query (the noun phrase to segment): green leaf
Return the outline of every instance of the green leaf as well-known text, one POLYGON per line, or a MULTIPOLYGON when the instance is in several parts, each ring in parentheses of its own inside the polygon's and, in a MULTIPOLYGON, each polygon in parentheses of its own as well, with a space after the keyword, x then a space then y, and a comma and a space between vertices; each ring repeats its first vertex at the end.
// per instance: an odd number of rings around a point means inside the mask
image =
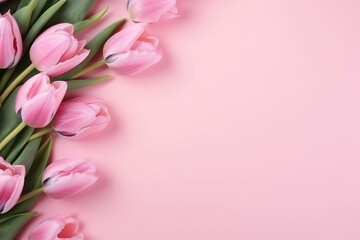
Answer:
POLYGON ((93 4, 95 0, 68 0, 66 4, 64 6, 62 10, 57 13, 56 14, 54 18, 49 24, 52 25, 56 23, 62 22, 71 23, 73 24, 79 22, 83 20, 87 14, 90 8, 93 4))
POLYGON ((88 56, 81 64, 71 71, 61 76, 59 79, 69 79, 86 66, 95 56, 105 43, 111 36, 114 31, 119 27, 125 23, 126 19, 122 19, 112 24, 104 29, 93 38, 85 47, 85 48, 90 50, 90 54, 88 56))
POLYGON ((26 213, 18 214, 10 217, 0 223, 0 232, 1 240, 14 240, 16 236, 18 233, 26 223, 36 215, 36 212, 28 212, 26 213))
POLYGON ((14 162, 13 164, 16 165, 24 165, 26 170, 26 173, 28 173, 34 161, 41 142, 41 138, 37 138, 29 142, 19 156, 14 162))
POLYGON ((35 5, 35 0, 31 0, 27 5, 17 10, 13 15, 13 16, 16 20, 19 26, 21 32, 23 36, 25 35, 28 29, 30 21, 35 5))
POLYGON ((73 90, 81 88, 86 87, 97 84, 101 83, 104 81, 108 80, 111 76, 104 76, 102 77, 86 79, 81 79, 71 80, 67 81, 68 86, 68 90, 73 90))
POLYGON ((22 8, 28 5, 32 0, 21 0, 19 4, 18 3, 17 11, 22 8))
POLYGON ((42 176, 45 169, 47 165, 50 155, 52 143, 52 138, 49 138, 40 148, 36 155, 35 159, 25 179, 25 184, 23 193, 26 193, 31 191, 42 186, 42 176))
MULTIPOLYGON (((35 0, 36 3, 35 6, 31 19, 31 23, 32 23, 37 19, 44 7, 48 1, 46 0, 35 0)), ((22 0, 20 4, 19 5, 17 10, 18 10, 29 4, 30 1, 33 1, 31 0, 22 0)))
POLYGON ((14 140, 14 141, 11 145, 11 149, 6 157, 6 160, 11 163, 15 160, 19 153, 27 143, 32 134, 35 128, 27 127, 26 128, 22 130, 14 140))
POLYGON ((74 24, 75 31, 78 31, 87 27, 93 24, 98 22, 105 14, 108 11, 109 7, 105 7, 104 9, 90 17, 82 21, 78 22, 74 24))
POLYGON ((16 139, 12 139, 0 152, 0 156, 1 156, 7 161, 8 161, 7 157, 9 153, 10 153, 12 149, 12 145, 14 144, 15 140, 16 139))
POLYGON ((60 0, 46 0, 46 6, 45 7, 46 9, 50 7, 54 4, 58 2, 60 0))
POLYGON ((28 48, 47 22, 51 19, 58 10, 65 4, 67 0, 60 0, 52 6, 43 13, 39 18, 32 26, 27 35, 24 41, 24 51, 28 48))
POLYGON ((30 209, 35 203, 39 197, 40 196, 36 196, 32 198, 22 202, 21 203, 14 206, 9 212, 2 214, 0 214, 0 224, 4 221, 12 216, 26 212, 30 210, 30 209))
POLYGON ((15 12, 19 3, 18 1, 13 1, 9 0, 9 1, 4 2, 0 4, 0 11, 3 15, 4 14, 10 10, 11 13, 15 12))
POLYGON ((15 99, 19 88, 16 88, 6 100, 2 106, 0 110, 0 140, 2 140, 14 129, 20 124, 21 120, 15 111, 15 99))
POLYGON ((47 1, 45 0, 36 0, 36 5, 33 12, 31 19, 31 24, 33 24, 38 18, 44 8, 45 5, 47 1))

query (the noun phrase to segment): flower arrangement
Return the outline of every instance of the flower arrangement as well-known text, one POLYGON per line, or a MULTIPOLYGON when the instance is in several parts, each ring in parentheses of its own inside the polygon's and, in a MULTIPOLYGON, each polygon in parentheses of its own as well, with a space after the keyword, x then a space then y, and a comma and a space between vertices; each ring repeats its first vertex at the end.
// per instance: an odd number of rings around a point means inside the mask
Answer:
MULTIPOLYGON (((172 18, 177 16, 176 0, 127 0, 126 5, 130 19, 120 19, 100 31, 91 39, 82 39, 76 32, 85 28, 90 28, 102 19, 108 8, 89 16, 90 9, 95 4, 94 0, 9 0, 0 2, 0 240, 14 240, 24 226, 37 214, 30 210, 41 194, 57 199, 70 197, 93 185, 97 180, 96 167, 86 158, 73 158, 58 160, 50 159, 54 136, 60 136, 74 141, 104 129, 111 119, 107 108, 101 99, 87 96, 81 96, 63 101, 69 91, 104 82, 109 77, 85 78, 85 74, 103 66, 108 67, 121 75, 135 74, 148 68, 161 60, 162 52, 158 46, 159 40, 146 32, 147 25, 172 18), (102 51, 102 58, 96 53, 102 51)), ((27 239, 31 240, 84 239, 84 235, 79 230, 79 221, 73 216, 62 216, 45 220, 33 229, 27 239)))

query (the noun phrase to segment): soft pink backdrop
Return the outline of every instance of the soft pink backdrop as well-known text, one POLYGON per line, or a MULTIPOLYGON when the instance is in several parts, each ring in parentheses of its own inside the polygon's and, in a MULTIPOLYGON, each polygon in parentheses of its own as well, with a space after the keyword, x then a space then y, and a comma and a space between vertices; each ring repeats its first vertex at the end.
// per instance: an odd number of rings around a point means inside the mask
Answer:
MULTIPOLYGON (((47 217, 58 214, 76 213, 82 223, 82 229, 88 240, 320 240, 360 240, 360 83, 360 1, 353 0, 179 0, 180 18, 151 27, 150 32, 161 39, 165 55, 163 62, 150 70, 131 78, 117 78, 96 88, 91 88, 81 93, 103 97, 110 107, 113 120, 105 132, 83 142, 73 142, 57 139, 54 158, 84 155, 93 157, 98 167, 101 179, 96 186, 77 197, 67 200, 45 200, 36 208, 43 213, 35 223, 47 217)), ((112 17, 105 20, 109 23, 122 15, 125 1, 109 0, 112 17)))

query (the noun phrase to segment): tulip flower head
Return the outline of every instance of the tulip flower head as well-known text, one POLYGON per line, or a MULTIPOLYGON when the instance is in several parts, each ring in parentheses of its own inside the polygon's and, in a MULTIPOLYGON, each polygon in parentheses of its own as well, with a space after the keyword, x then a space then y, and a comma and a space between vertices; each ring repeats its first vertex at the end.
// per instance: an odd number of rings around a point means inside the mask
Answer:
POLYGON ((69 158, 56 161, 52 163, 46 168, 42 179, 44 192, 49 196, 56 199, 66 198, 74 195, 89 187, 94 184, 97 180, 97 176, 95 175, 96 169, 95 165, 90 162, 87 158, 69 158))
POLYGON ((21 86, 16 98, 15 104, 15 108, 16 112, 20 115, 22 119, 25 124, 32 127, 39 128, 44 127, 50 123, 54 116, 60 104, 63 99, 67 89, 67 83, 64 81, 56 81, 51 83, 49 77, 44 73, 39 73, 28 80, 21 86))
POLYGON ((87 57, 90 51, 84 48, 86 42, 85 40, 79 41, 73 36, 74 30, 74 25, 67 23, 61 23, 51 27, 41 34, 34 42, 30 50, 30 57, 33 64, 39 71, 45 72, 52 77, 58 76, 64 74, 78 65, 87 57))
POLYGON ((67 101, 62 103, 59 108, 55 116, 53 123, 53 128, 60 136, 71 139, 79 139, 89 135, 96 132, 100 131, 106 127, 110 120, 110 115, 106 106, 102 103, 101 99, 96 98, 92 97, 79 97, 67 101))
POLYGON ((153 23, 161 21, 170 19, 178 16, 178 11, 176 7, 176 0, 127 0, 127 8, 131 19, 135 22, 149 23, 153 23))
POLYGON ((0 213, 5 213, 15 206, 20 196, 23 189, 24 184, 25 172, 25 167, 22 165, 16 165, 12 166, 11 164, 7 162, 0 156, 0 213))
POLYGON ((60 239, 69 240, 83 240, 84 236, 79 230, 79 221, 73 216, 68 216, 63 218, 57 217, 51 218, 44 221, 39 224, 36 228, 32 230, 27 240, 62 240, 60 239))
POLYGON ((121 75, 131 75, 144 70, 160 61, 162 57, 162 52, 158 48, 159 41, 155 37, 149 36, 145 33, 145 26, 142 24, 134 24, 122 30, 111 37, 104 45, 103 55, 107 66, 114 70, 121 75))
POLYGON ((16 21, 12 15, 8 12, 3 15, 0 14, 0 68, 3 69, 10 68, 16 65, 19 61, 22 54, 23 49, 23 45, 20 30, 18 25, 16 21))

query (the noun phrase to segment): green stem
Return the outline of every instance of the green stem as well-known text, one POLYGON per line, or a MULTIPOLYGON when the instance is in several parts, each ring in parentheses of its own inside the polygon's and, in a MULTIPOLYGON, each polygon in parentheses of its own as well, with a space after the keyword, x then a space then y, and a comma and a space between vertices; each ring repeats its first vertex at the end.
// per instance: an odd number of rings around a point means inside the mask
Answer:
POLYGON ((0 91, 1 93, 4 89, 10 78, 15 70, 16 67, 14 67, 10 69, 7 69, 0 81, 0 91))
POLYGON ((7 135, 5 139, 0 142, 0 151, 14 138, 26 127, 26 124, 23 122, 22 122, 8 135, 7 135))
POLYGON ((71 79, 75 79, 93 70, 97 68, 105 65, 106 63, 104 59, 102 59, 84 68, 72 77, 71 79))
POLYGON ((18 204, 29 199, 38 195, 42 193, 43 193, 43 188, 39 188, 37 189, 36 189, 21 196, 18 201, 17 204, 18 204))
POLYGON ((45 128, 44 128, 32 135, 29 139, 29 141, 33 140, 47 134, 52 132, 53 130, 54 129, 50 126, 45 128))
POLYGON ((32 72, 35 68, 33 64, 31 64, 8 86, 0 97, 0 104, 2 104, 5 100, 16 87, 21 83, 24 78, 32 72))

